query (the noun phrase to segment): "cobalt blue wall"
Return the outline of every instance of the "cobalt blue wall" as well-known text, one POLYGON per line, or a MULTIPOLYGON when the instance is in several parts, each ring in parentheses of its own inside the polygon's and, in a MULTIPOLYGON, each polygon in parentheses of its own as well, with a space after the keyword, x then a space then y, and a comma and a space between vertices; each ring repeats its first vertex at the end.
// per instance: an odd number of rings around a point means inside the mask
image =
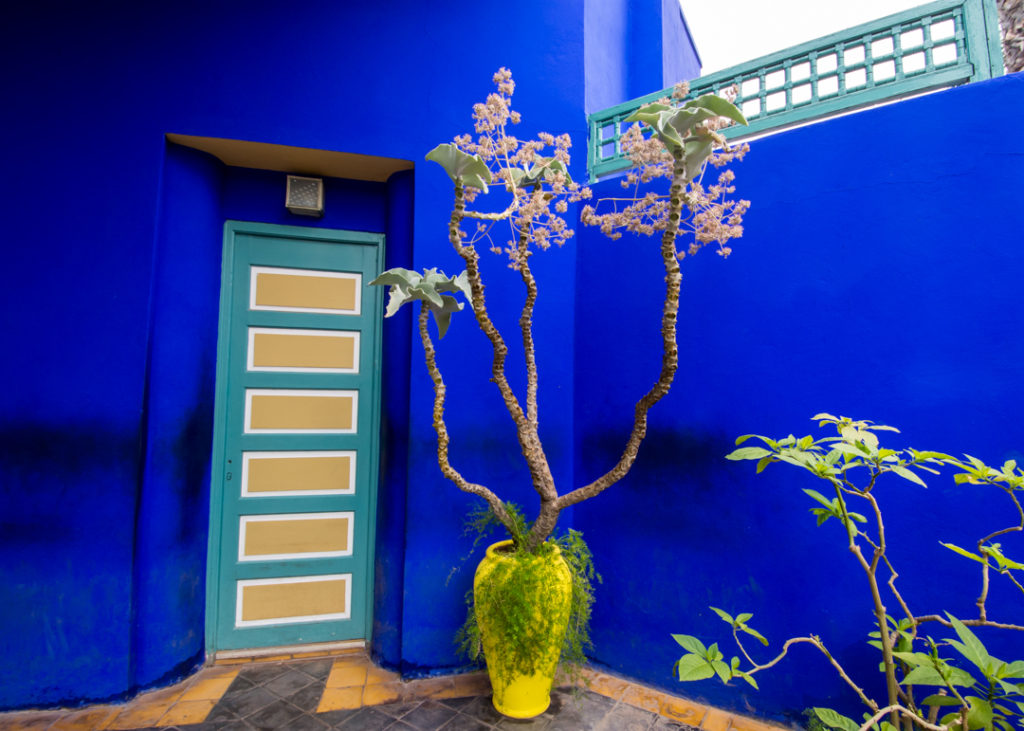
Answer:
POLYGON ((662 0, 658 2, 638 3, 627 0, 586 0, 584 22, 585 86, 585 108, 587 113, 592 113, 673 85, 679 81, 696 79, 700 74, 700 60, 677 0, 662 0))
MULTIPOLYGON (((420 161, 432 146, 470 128, 469 109, 490 91, 490 74, 509 65, 521 85, 516 104, 525 116, 524 133, 570 131, 583 151, 585 94, 605 95, 611 79, 588 76, 583 0, 514 4, 449 3, 443 14, 422 3, 355 4, 316 0, 297 9, 272 0, 155 6, 112 0, 90 5, 46 0, 6 9, 0 64, 19 73, 4 75, 0 113, 7 173, 0 181, 5 263, 0 274, 0 308, 6 340, 0 413, 3 557, 0 566, 0 709, 123 697, 134 689, 170 681, 200 661, 217 291, 223 220, 236 219, 389 232, 388 264, 460 268, 444 237, 451 187, 441 170, 425 167, 381 185, 329 180, 326 218, 316 222, 292 218, 280 207, 284 174, 230 169, 199 153, 166 144, 166 133, 248 140, 420 161), (529 43, 514 54, 494 37, 500 33, 529 43)), ((441 590, 438 583, 468 548, 457 536, 467 501, 437 474, 429 425, 429 388, 406 320, 386 327, 385 434, 375 648, 382 661, 415 673, 458 664, 449 639, 458 622, 468 571, 441 590)), ((477 480, 513 479, 528 493, 493 391, 486 381, 487 348, 469 321, 455 324, 440 357, 451 378, 453 460, 477 480)), ((573 407, 572 332, 573 255, 563 250, 537 263, 539 273, 564 285, 547 289, 539 306, 543 393, 546 435, 559 479, 570 480, 573 407)), ((665 60, 652 51, 627 77, 644 92, 661 86, 665 60)), ((497 257, 487 264, 495 303, 514 283, 497 257)), ((657 0, 631 4, 639 13, 653 45, 658 47, 657 0)), ((495 304, 494 316, 514 332, 515 304, 495 304)), ((602 66, 617 73, 628 57, 617 51, 602 66)))
MULTIPOLYGON (((884 437, 894 445, 972 454, 993 463, 1022 456, 1020 365, 1024 360, 1019 289, 1024 263, 1018 244, 1024 225, 1021 117, 1024 112, 1024 76, 1017 75, 959 88, 756 140, 747 159, 736 166, 738 195, 753 201, 745 232, 728 261, 709 251, 685 260, 680 322, 681 365, 674 389, 653 411, 649 435, 627 480, 576 509, 575 523, 588 539, 603 577, 594 611, 595 661, 618 672, 724 707, 794 721, 810 705, 827 705, 859 714, 857 701, 814 649, 798 648, 772 671, 757 675, 762 691, 710 682, 674 683, 671 666, 682 652, 669 633, 694 634, 731 652, 729 631, 707 606, 754 613, 752 623, 778 647, 789 636, 818 633, 859 682, 878 691, 877 661, 865 641, 872 615, 865 582, 831 524, 816 530, 801 488, 820 489, 818 481, 794 468, 776 464, 756 476, 753 464, 724 461, 738 434, 811 434, 813 414, 826 411, 898 426, 903 434, 884 437)), ((589 229, 578 241, 576 384, 577 483, 595 478, 622 449, 634 403, 655 379, 661 273, 654 241, 610 242, 589 229), (611 275, 621 296, 609 304, 605 283, 611 275)), ((938 545, 938 538, 965 545, 1015 519, 1011 504, 953 487, 949 475, 930 479, 927 492, 898 478, 880 487, 892 554, 906 597, 921 614, 944 610, 970 617, 981 584, 973 566, 938 545)), ((1006 584, 994 580, 989 616, 1021 623, 1021 603, 1006 584)), ((1024 642, 1004 635, 990 647, 1001 657, 1018 657, 1024 642)), ((622 195, 615 180, 598 187, 607 195, 622 195)), ((754 642, 758 658, 770 657, 754 642)))

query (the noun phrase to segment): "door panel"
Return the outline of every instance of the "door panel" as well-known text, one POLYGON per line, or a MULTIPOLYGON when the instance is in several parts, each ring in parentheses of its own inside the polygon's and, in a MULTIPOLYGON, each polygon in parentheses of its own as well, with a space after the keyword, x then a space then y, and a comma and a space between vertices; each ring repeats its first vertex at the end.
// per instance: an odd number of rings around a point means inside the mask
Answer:
POLYGON ((332 641, 365 639, 369 631, 379 419, 379 322, 382 310, 379 289, 364 286, 381 271, 383 237, 379 235, 230 222, 226 225, 212 493, 208 644, 210 651, 332 641))

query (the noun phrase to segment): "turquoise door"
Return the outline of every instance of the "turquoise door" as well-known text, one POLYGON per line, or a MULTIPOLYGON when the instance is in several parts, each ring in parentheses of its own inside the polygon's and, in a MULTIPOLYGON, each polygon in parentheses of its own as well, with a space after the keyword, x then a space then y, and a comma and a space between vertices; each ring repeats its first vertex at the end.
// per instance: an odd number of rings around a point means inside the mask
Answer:
POLYGON ((379 354, 380 288, 366 286, 382 269, 383 235, 230 222, 225 228, 218 359, 215 437, 211 483, 211 530, 208 593, 208 651, 366 639, 370 628, 374 521, 379 423, 379 354))

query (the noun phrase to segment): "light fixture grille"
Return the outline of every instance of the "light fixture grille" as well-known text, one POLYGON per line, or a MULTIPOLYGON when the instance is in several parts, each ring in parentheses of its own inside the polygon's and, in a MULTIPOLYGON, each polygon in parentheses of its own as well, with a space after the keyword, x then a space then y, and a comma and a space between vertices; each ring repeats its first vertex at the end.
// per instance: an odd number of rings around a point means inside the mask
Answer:
POLYGON ((321 217, 324 211, 323 198, 323 179, 288 175, 287 179, 286 208, 294 214, 321 217))

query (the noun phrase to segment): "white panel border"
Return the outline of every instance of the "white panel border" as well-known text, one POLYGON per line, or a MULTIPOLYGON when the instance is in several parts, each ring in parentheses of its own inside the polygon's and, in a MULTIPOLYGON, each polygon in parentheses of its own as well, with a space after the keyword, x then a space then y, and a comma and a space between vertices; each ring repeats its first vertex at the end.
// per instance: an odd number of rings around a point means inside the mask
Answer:
POLYGON ((249 310, 264 311, 295 312, 350 315, 360 316, 361 312, 362 277, 360 273, 285 268, 277 267, 251 266, 249 301, 249 310), (351 310, 323 308, 314 308, 260 305, 256 305, 256 290, 257 278, 260 273, 279 274, 294 276, 325 277, 329 278, 350 279, 355 281, 355 308, 351 310))
POLYGON ((294 559, 307 559, 351 556, 353 543, 355 513, 351 511, 334 512, 254 515, 240 515, 238 562, 270 561, 294 559), (281 554, 269 554, 249 555, 244 553, 246 540, 247 527, 249 523, 262 522, 297 521, 319 519, 342 519, 347 517, 347 541, 348 549, 343 551, 324 551, 281 554))
POLYGON ((358 397, 360 393, 356 390, 320 389, 246 389, 245 396, 244 434, 356 434, 358 425, 358 397), (257 395, 292 396, 312 396, 324 398, 350 398, 352 402, 352 419, 354 426, 348 429, 253 429, 250 425, 251 420, 252 398, 257 395))
POLYGON ((241 497, 261 498, 267 497, 353 495, 356 491, 356 466, 357 452, 353 450, 332 451, 318 450, 310 451, 254 451, 242 453, 241 497), (251 459, 282 459, 306 457, 345 457, 349 457, 349 488, 334 490, 295 490, 248 492, 249 464, 251 459))
POLYGON ((239 628, 304 623, 333 620, 349 619, 351 614, 351 599, 352 573, 336 574, 262 579, 238 580, 236 590, 236 617, 235 626, 239 628), (297 583, 305 583, 326 580, 345 580, 345 612, 316 615, 301 615, 294 617, 265 619, 259 620, 242 620, 243 589, 248 586, 297 583))
POLYGON ((347 374, 358 374, 359 370, 360 342, 360 332, 347 330, 321 330, 286 328, 258 327, 248 327, 247 371, 252 372, 324 373, 347 374), (330 337, 349 336, 353 341, 353 356, 354 368, 307 367, 267 366, 255 367, 254 362, 254 344, 255 334, 270 334, 293 335, 304 335, 320 337, 330 337))

